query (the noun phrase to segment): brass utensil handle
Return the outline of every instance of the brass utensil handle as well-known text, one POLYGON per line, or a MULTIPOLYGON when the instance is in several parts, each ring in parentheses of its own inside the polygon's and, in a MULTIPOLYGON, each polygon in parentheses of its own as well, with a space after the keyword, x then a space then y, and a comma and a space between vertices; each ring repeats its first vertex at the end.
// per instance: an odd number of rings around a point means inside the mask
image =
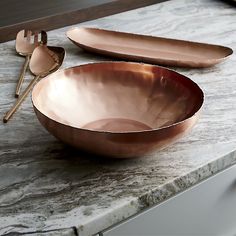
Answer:
POLYGON ((16 98, 18 98, 20 93, 21 88, 25 75, 25 73, 28 67, 30 59, 30 55, 27 55, 25 59, 25 61, 22 67, 20 75, 18 81, 16 88, 15 95, 16 98))
POLYGON ((35 77, 30 83, 27 88, 26 88, 22 94, 17 100, 13 107, 9 110, 3 118, 3 121, 4 123, 8 122, 11 117, 15 112, 21 104, 28 94, 34 85, 40 77, 41 76, 35 76, 35 77))

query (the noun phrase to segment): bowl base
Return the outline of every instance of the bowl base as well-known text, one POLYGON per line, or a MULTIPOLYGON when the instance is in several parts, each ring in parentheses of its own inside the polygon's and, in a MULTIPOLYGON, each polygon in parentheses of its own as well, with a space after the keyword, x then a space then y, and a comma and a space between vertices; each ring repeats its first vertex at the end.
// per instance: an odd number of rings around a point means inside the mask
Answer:
POLYGON ((96 120, 87 124, 81 128, 92 130, 101 131, 120 132, 140 131, 148 130, 152 130, 152 128, 145 124, 141 122, 134 120, 130 119, 118 118, 106 118, 108 119, 104 119, 96 120))

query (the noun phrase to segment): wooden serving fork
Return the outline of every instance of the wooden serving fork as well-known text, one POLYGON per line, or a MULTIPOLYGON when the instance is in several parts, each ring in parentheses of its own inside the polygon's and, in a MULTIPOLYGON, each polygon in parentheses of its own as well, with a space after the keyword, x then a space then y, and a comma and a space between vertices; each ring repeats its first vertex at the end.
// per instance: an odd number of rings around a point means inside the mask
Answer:
POLYGON ((45 31, 41 31, 21 30, 17 35, 16 39, 16 43, 15 47, 18 54, 25 57, 25 61, 21 70, 21 71, 16 88, 15 95, 16 98, 19 97, 20 92, 22 84, 24 79, 25 73, 29 64, 30 58, 32 54, 34 49, 41 44, 47 45, 47 35, 45 31))

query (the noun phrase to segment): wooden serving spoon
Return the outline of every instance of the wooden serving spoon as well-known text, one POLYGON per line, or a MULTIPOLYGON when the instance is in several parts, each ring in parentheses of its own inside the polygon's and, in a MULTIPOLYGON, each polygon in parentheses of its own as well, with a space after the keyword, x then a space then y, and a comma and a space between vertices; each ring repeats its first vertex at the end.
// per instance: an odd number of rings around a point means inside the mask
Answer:
POLYGON ((25 90, 22 94, 17 100, 13 107, 7 112, 3 118, 4 123, 8 122, 8 121, 18 108, 31 90, 38 80, 55 71, 60 67, 63 62, 65 54, 65 50, 63 48, 59 47, 55 47, 43 45, 41 45, 34 49, 29 65, 29 66, 31 73, 35 75, 35 78, 33 79, 25 90))

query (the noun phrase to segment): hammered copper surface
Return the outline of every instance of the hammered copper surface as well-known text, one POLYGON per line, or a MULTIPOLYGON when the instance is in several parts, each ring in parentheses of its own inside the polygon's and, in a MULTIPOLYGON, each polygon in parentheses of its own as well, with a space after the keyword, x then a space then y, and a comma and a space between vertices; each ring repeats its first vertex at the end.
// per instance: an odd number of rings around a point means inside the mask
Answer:
POLYGON ((73 43, 86 50, 104 55, 113 56, 118 58, 151 63, 163 65, 198 68, 212 66, 220 62, 233 53, 232 49, 227 47, 216 45, 207 44, 187 41, 150 36, 133 34, 106 30, 93 28, 72 28, 67 32, 67 36, 73 43))
POLYGON ((192 81, 186 77, 173 71, 161 67, 144 64, 123 62, 104 62, 100 63, 87 64, 59 71, 44 78, 34 88, 32 94, 32 101, 38 118, 44 127, 51 133, 59 139, 73 146, 83 149, 87 151, 112 157, 129 157, 140 156, 145 154, 165 147, 172 143, 189 131, 198 119, 199 111, 203 103, 203 93, 199 87, 192 81))

